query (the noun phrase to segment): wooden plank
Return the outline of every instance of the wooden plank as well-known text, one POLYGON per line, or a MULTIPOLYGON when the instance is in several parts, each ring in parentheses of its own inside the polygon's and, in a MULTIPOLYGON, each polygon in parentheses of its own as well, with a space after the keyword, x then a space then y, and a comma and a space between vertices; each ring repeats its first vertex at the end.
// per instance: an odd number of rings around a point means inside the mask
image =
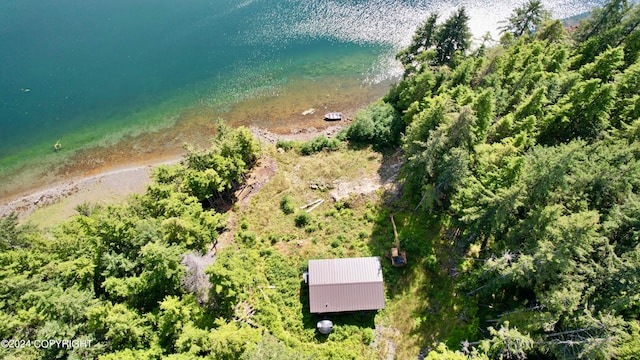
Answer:
POLYGON ((316 204, 316 203, 324 201, 325 200, 317 199, 313 201, 312 202, 307 204, 300 207, 300 209, 304 209, 316 204))
POLYGON ((323 203, 324 201, 325 200, 321 200, 316 204, 314 205, 310 208, 306 210, 307 213, 311 212, 313 210, 323 203))

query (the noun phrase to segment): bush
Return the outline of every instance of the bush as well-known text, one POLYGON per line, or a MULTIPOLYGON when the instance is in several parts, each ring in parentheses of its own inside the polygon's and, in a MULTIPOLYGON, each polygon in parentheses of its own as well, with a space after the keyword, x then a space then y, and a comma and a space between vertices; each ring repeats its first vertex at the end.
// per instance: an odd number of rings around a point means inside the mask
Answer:
POLYGON ((343 235, 341 234, 332 240, 330 244, 332 248, 337 248, 339 247, 347 241, 347 238, 343 235))
POLYGON ((329 151, 333 151, 338 150, 340 144, 339 140, 334 138, 330 139, 325 136, 326 135, 321 135, 309 141, 303 143, 300 148, 300 152, 304 155, 310 155, 324 150, 329 151))
POLYGON ((269 239, 271 244, 273 245, 277 243, 279 240, 279 236, 276 234, 271 233, 268 235, 268 239, 269 239))
POLYGON ((83 202, 85 203, 80 204, 75 207, 76 212, 81 215, 85 216, 89 216, 94 213, 100 210, 100 205, 87 202, 83 202))
POLYGON ((346 132, 346 138, 354 142, 371 144, 377 147, 385 147, 399 144, 400 136, 404 130, 405 126, 398 112, 389 104, 381 101, 372 104, 357 113, 353 122, 346 132))
POLYGON ((295 211, 295 207, 293 204, 293 200, 290 195, 286 194, 281 198, 280 205, 280 207, 283 213, 287 215, 291 214, 295 211))
POLYGON ((364 344, 366 345, 370 345, 373 341, 375 337, 375 335, 374 331, 370 328, 365 328, 362 335, 362 339, 364 344))
POLYGON ((299 212, 295 217, 294 222, 295 220, 295 226, 301 228, 306 226, 310 224, 311 222, 311 216, 307 213, 303 211, 304 212, 299 212))
POLYGON ((371 210, 372 209, 367 209, 363 215, 363 218, 365 221, 370 223, 375 221, 376 219, 376 217, 371 210))
POLYGON ((294 142, 296 141, 286 140, 277 140, 276 144, 276 148, 280 148, 286 151, 288 151, 294 148, 296 143, 294 142))
POLYGON ((430 271, 434 271, 434 272, 438 270, 438 262, 437 258, 434 254, 430 254, 425 258, 424 265, 425 269, 429 270, 430 271))
POLYGON ((237 236, 237 240, 241 243, 247 246, 251 247, 255 245, 257 237, 256 234, 250 231, 239 231, 236 236, 237 236))
POLYGON ((335 203, 335 208, 338 210, 349 209, 351 208, 351 204, 347 201, 343 200, 340 200, 335 203))

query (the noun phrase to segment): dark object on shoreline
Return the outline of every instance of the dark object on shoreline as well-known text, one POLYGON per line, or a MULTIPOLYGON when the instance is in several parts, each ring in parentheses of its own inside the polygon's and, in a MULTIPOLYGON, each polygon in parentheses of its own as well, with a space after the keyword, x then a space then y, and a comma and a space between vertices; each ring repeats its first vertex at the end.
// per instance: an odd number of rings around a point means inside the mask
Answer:
POLYGON ((406 252, 400 249, 399 239, 395 223, 393 217, 392 213, 390 216, 394 231, 395 239, 395 247, 391 248, 390 252, 385 254, 386 257, 391 260, 392 266, 397 267, 404 267, 407 263, 407 257, 406 252))
POLYGON ((342 119, 342 113, 340 112, 332 112, 325 114, 324 119, 324 120, 329 121, 338 121, 342 119))

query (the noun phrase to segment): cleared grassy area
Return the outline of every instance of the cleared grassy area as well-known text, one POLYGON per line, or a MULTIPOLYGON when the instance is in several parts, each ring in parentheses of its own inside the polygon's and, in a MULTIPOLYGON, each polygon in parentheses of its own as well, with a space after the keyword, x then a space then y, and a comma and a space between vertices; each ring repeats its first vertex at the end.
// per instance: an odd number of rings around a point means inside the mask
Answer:
POLYGON ((247 230, 257 233, 264 245, 271 246, 286 255, 295 255, 306 259, 324 257, 373 256, 366 240, 370 237, 380 197, 380 193, 357 196, 349 200, 336 203, 331 199, 330 191, 339 183, 344 183, 375 175, 381 166, 382 155, 367 149, 361 150, 346 150, 334 152, 322 152, 309 156, 301 156, 293 152, 279 153, 271 149, 265 149, 268 156, 274 157, 278 165, 278 170, 274 178, 252 199, 247 209, 239 213, 240 225, 245 224, 247 230), (321 198, 324 202, 309 213, 307 224, 296 226, 295 218, 306 211, 299 207, 321 198), (281 199, 288 194, 295 209, 292 214, 285 214, 280 207, 281 199))
MULTIPOLYGON (((419 211, 413 214, 400 197, 384 188, 371 192, 352 195, 345 200, 333 201, 330 194, 338 185, 365 179, 379 179, 379 174, 389 170, 384 165, 386 156, 369 148, 359 149, 344 148, 334 152, 322 152, 308 156, 301 156, 293 150, 281 153, 269 146, 263 149, 264 155, 275 158, 278 168, 276 175, 251 200, 248 206, 241 210, 237 209, 238 224, 235 238, 240 251, 244 247, 274 250, 283 255, 302 272, 309 259, 369 256, 382 257, 387 300, 387 307, 372 318, 355 315, 332 317, 338 330, 325 339, 317 336, 311 341, 317 346, 354 346, 349 337, 367 337, 374 330, 374 339, 369 343, 363 343, 358 351, 365 358, 375 357, 385 359, 394 354, 397 359, 415 358, 420 351, 437 341, 451 340, 451 344, 456 346, 475 331, 477 325, 467 322, 475 313, 455 291, 455 278, 450 269, 455 267, 456 259, 450 250, 452 246, 441 234, 441 225, 439 219, 419 211), (394 268, 384 256, 395 240, 389 215, 393 212, 402 246, 408 253, 408 267, 394 268), (307 215, 300 207, 317 199, 325 201, 307 215), (283 197, 287 197, 286 203, 294 207, 294 212, 283 210, 281 204, 283 197), (305 221, 297 223, 297 217, 305 217, 305 221)), ((291 326, 288 335, 306 342, 318 318, 314 315, 303 314, 304 331, 298 334, 291 326)), ((298 293, 303 312, 308 310, 306 290, 302 283, 298 293)), ((290 309, 280 309, 284 317, 290 309)))

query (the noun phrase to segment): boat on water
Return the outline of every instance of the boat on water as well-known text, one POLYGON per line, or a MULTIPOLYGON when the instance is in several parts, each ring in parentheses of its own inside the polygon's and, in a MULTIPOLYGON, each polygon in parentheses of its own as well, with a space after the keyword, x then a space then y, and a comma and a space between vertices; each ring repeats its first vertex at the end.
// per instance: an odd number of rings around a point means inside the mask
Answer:
POLYGON ((338 121, 342 119, 342 113, 340 112, 332 112, 325 114, 324 119, 324 120, 331 121, 338 121))

